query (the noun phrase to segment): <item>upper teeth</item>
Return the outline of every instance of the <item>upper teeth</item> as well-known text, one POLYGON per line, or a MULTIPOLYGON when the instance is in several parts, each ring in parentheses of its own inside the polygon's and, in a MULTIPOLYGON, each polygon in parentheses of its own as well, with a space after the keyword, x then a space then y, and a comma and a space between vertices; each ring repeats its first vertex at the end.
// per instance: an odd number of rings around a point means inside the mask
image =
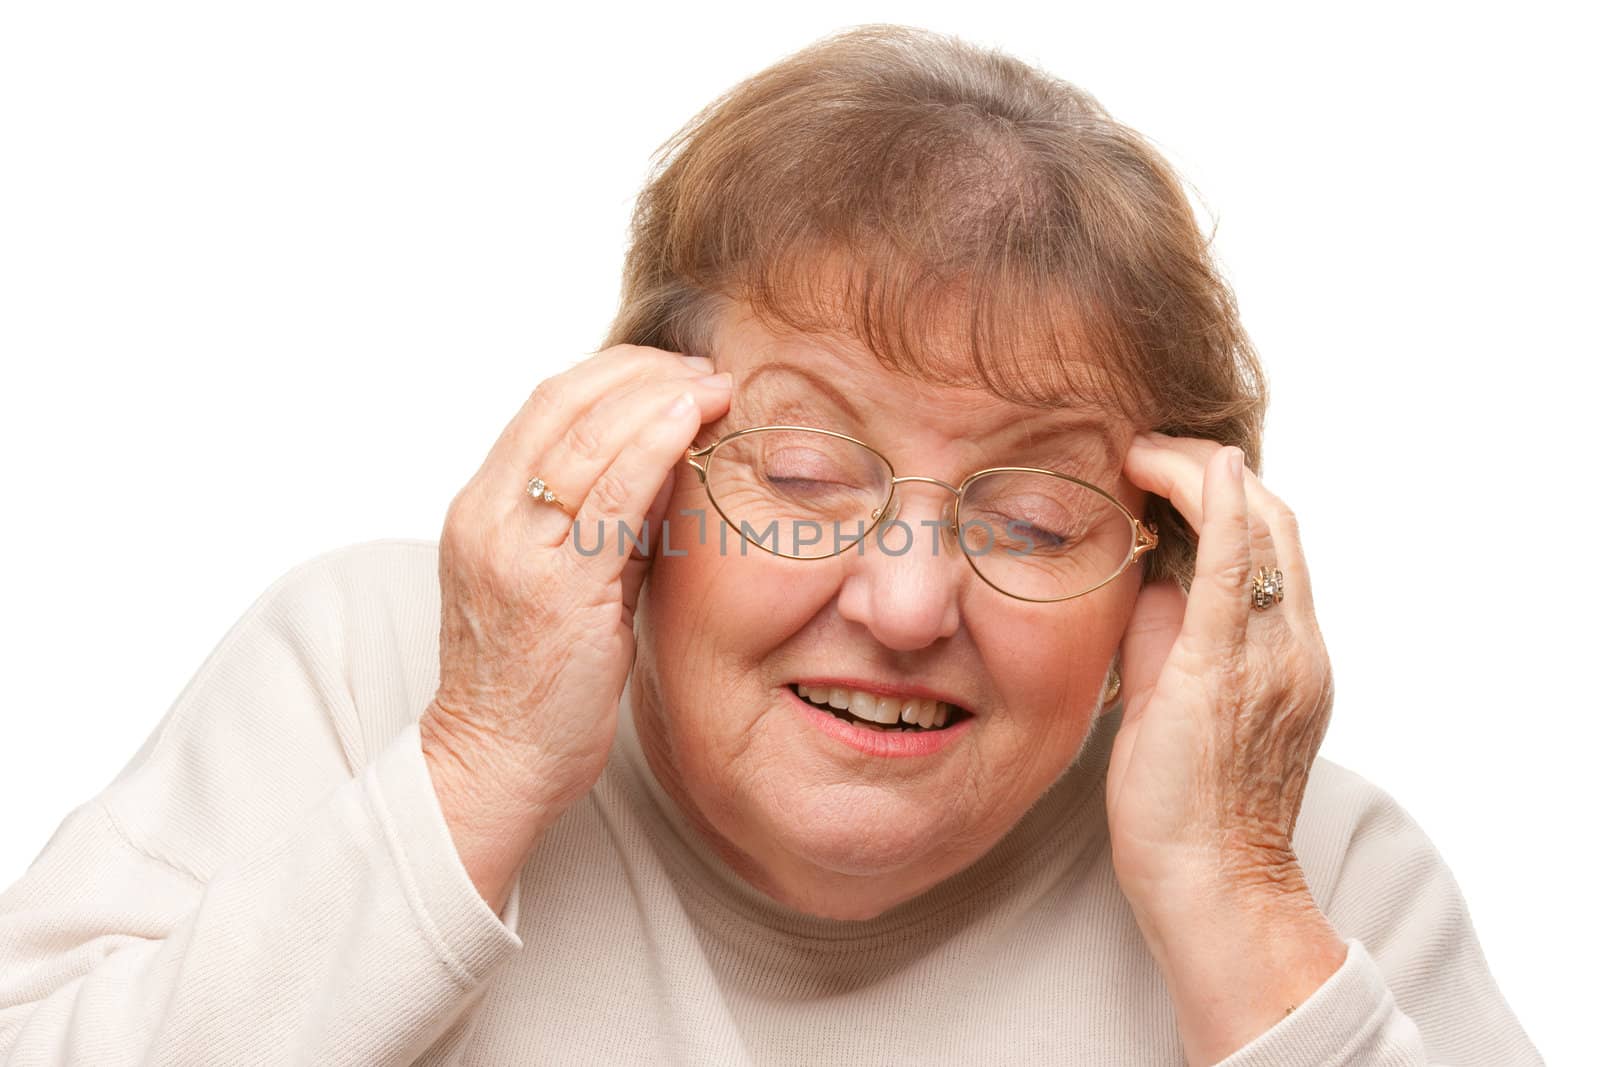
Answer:
POLYGON ((861 691, 845 688, 796 685, 797 692, 803 698, 841 710, 848 710, 852 715, 886 725, 902 722, 928 728, 942 727, 948 719, 951 706, 944 702, 922 698, 882 697, 861 691))

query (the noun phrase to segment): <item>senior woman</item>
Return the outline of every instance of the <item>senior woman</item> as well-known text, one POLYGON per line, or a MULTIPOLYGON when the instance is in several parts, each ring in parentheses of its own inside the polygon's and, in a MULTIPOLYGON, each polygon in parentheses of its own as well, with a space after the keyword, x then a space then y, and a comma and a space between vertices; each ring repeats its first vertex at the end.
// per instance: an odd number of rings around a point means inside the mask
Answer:
POLYGON ((1333 690, 1294 516, 1257 478, 1264 390, 1251 348, 1170 167, 1083 92, 1003 55, 904 27, 866 26, 832 36, 744 82, 682 130, 638 203, 620 313, 600 351, 537 386, 448 509, 440 542, 381 541, 341 549, 293 568, 244 613, 122 774, 68 818, 0 908, 0 1046, 8 1063, 956 1063, 1525 1064, 1539 1059, 1491 980, 1453 880, 1422 832, 1374 786, 1316 756, 1333 690))

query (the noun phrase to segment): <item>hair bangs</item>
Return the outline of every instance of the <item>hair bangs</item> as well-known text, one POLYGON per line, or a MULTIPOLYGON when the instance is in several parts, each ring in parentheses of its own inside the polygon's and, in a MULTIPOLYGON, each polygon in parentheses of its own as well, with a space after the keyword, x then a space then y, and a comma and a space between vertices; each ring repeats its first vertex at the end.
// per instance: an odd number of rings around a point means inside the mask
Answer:
POLYGON ((887 368, 932 384, 981 388, 1002 399, 1029 407, 1110 410, 1132 422, 1140 422, 1150 405, 1137 386, 1138 377, 1122 364, 1123 341, 1080 288, 1058 274, 1040 277, 1036 259, 1019 257, 1000 231, 993 235, 993 250, 958 272, 880 234, 858 235, 850 248, 825 239, 775 241, 733 278, 723 278, 718 285, 730 298, 744 302, 769 332, 841 338, 856 342, 887 368))

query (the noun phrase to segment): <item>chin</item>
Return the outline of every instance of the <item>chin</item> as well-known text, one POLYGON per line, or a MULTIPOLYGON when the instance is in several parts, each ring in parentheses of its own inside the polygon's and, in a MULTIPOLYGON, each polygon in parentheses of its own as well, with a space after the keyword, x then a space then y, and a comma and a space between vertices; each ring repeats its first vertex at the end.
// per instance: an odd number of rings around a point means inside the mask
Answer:
POLYGON ((829 788, 801 790, 799 795, 775 795, 772 799, 778 810, 767 812, 765 835, 790 857, 822 873, 853 878, 884 879, 892 885, 932 877, 949 858, 950 829, 943 813, 916 799, 884 796, 885 787, 862 785, 837 785, 829 788))

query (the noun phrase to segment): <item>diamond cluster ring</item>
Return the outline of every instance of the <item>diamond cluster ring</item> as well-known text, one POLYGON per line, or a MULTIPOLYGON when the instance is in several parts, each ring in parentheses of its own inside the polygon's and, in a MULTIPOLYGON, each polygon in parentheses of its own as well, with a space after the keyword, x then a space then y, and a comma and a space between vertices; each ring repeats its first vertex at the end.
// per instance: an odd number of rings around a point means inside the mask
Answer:
POLYGON ((563 501, 552 491, 541 477, 535 476, 527 483, 526 492, 538 502, 552 504, 571 517, 572 513, 567 504, 563 501))
POLYGON ((1282 601, 1284 594, 1284 583, 1283 574, 1280 569, 1262 567, 1253 578, 1252 587, 1252 604, 1255 609, 1262 610, 1282 601))

